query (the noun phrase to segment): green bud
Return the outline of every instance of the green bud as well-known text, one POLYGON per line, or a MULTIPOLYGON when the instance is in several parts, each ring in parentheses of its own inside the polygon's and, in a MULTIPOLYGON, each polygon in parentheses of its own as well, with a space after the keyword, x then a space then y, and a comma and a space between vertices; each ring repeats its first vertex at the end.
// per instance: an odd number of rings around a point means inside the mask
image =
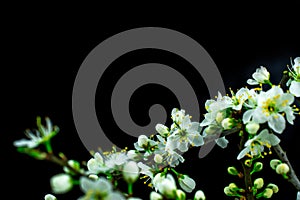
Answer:
POLYGON ((257 189, 261 189, 263 187, 264 183, 264 182, 263 178, 259 178, 255 179, 254 183, 254 187, 257 189))
POLYGON ((224 191, 225 195, 229 196, 233 196, 236 194, 231 191, 229 186, 226 186, 224 189, 224 191))
POLYGON ((263 168, 263 163, 261 162, 256 162, 255 164, 254 162, 254 166, 253 169, 250 174, 254 174, 253 173, 261 171, 263 168))
POLYGON ((229 185, 229 189, 232 191, 237 191, 239 189, 235 183, 230 183, 229 185))
POLYGON ((276 166, 276 173, 283 175, 285 175, 289 172, 290 168, 289 167, 286 163, 282 163, 276 166))
POLYGON ((266 198, 271 198, 273 194, 273 190, 269 188, 266 188, 263 192, 263 197, 266 198))
POLYGON ((272 159, 270 162, 270 167, 274 170, 276 170, 277 165, 281 164, 283 162, 280 160, 276 159, 272 159))
POLYGON ((229 167, 227 169, 228 174, 233 175, 238 175, 239 173, 237 169, 233 166, 229 167))
POLYGON ((267 185, 267 189, 268 188, 272 189, 274 193, 277 193, 279 190, 278 186, 272 183, 270 183, 267 185))

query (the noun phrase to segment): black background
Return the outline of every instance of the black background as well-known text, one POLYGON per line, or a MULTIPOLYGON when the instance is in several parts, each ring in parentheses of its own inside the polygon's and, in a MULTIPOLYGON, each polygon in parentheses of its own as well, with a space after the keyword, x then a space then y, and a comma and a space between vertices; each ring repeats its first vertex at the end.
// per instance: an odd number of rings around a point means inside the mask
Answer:
MULTIPOLYGON (((275 9, 258 5, 246 11, 244 6, 228 10, 222 8, 220 12, 211 7, 200 6, 192 11, 193 15, 188 17, 183 11, 176 11, 171 14, 163 11, 160 15, 154 10, 148 12, 126 11, 121 13, 114 11, 104 13, 106 7, 99 7, 93 11, 83 8, 76 10, 69 8, 51 7, 47 6, 24 8, 8 7, 9 11, 3 15, 3 60, 1 69, 2 105, 2 118, 1 149, 2 159, 1 166, 4 179, 4 191, 13 199, 43 199, 44 195, 51 192, 49 181, 51 176, 62 171, 60 167, 44 161, 38 161, 16 152, 13 141, 24 137, 23 133, 26 128, 36 128, 35 122, 36 116, 49 116, 54 124, 59 125, 61 132, 53 139, 54 150, 58 152, 63 151, 69 158, 81 161, 86 161, 91 157, 78 137, 73 120, 72 111, 72 90, 77 71, 85 58, 91 50, 104 40, 115 34, 133 28, 149 26, 165 27, 179 31, 191 37, 202 45, 214 60, 219 69, 224 81, 226 88, 231 87, 237 89, 245 85, 247 80, 259 65, 265 66, 270 70, 272 82, 278 82, 286 65, 290 63, 290 57, 294 58, 300 56, 298 22, 297 14, 293 10, 297 5, 280 6, 275 9), (131 13, 132 17, 126 17, 131 13)), ((223 193, 223 188, 237 179, 226 174, 227 166, 237 164, 236 159, 237 153, 235 143, 231 142, 227 149, 223 150, 217 147, 206 157, 200 160, 197 156, 199 148, 185 154, 186 163, 178 167, 179 171, 187 173, 197 181, 197 189, 203 189, 208 199, 229 199, 223 193)), ((131 103, 131 113, 141 125, 147 122, 141 100, 146 107, 158 102, 166 106, 168 111, 179 104, 176 99, 172 99, 172 93, 165 88, 159 88, 153 85, 141 88, 133 97, 131 103), (162 93, 170 97, 167 101, 158 98, 162 93)), ((299 148, 299 118, 294 126, 288 125, 286 131, 280 136, 283 147, 287 152, 296 172, 300 175, 299 148)), ((295 199, 296 192, 290 183, 285 182, 265 165, 266 169, 265 181, 279 184, 280 192, 274 195, 274 199, 295 199)), ((145 62, 151 60, 176 66, 180 64, 187 66, 181 59, 169 56, 159 56, 158 52, 137 52, 136 59, 145 62)), ((209 97, 202 80, 191 75, 188 77, 195 88, 202 113, 204 112, 204 102, 209 97)), ((149 191, 146 186, 136 185, 136 195, 147 200, 149 191)), ((58 199, 76 199, 81 193, 77 190, 64 195, 57 195, 58 199)), ((137 62, 132 54, 123 61, 132 66, 137 62)), ((132 139, 123 137, 119 145, 130 146, 132 139)), ((101 113, 109 115, 101 110, 100 103, 96 102, 97 114, 101 113)), ((102 101, 98 96, 101 91, 97 91, 97 100, 102 101)), ((117 70, 112 70, 112 74, 118 74, 117 70)), ((116 129, 112 123, 111 128, 116 129)))

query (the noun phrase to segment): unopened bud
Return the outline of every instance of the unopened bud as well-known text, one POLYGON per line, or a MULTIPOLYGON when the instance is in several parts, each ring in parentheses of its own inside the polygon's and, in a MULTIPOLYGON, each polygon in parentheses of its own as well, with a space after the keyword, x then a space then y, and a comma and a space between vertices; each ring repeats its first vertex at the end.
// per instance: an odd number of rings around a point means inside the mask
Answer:
POLYGON ((163 159, 163 157, 159 154, 155 154, 154 159, 155 162, 159 164, 162 163, 163 159))
POLYGON ((228 174, 233 175, 238 175, 239 173, 237 169, 233 166, 229 167, 227 169, 228 174))
POLYGON ((194 200, 205 200, 206 198, 204 192, 201 190, 197 190, 199 191, 196 191, 194 198, 194 200))
POLYGON ((266 198, 271 198, 273 194, 273 190, 269 188, 266 188, 263 192, 263 197, 266 198))
POLYGON ((283 175, 287 174, 288 173, 290 169, 288 165, 286 163, 282 163, 278 165, 277 165, 276 169, 276 173, 283 175))
POLYGON ((181 200, 185 200, 186 199, 186 195, 182 190, 178 189, 176 191, 176 196, 177 198, 175 199, 181 200))
POLYGON ((254 162, 253 171, 252 169, 251 174, 253 174, 253 173, 261 171, 263 168, 263 163, 261 162, 256 162, 255 164, 254 162))
POLYGON ((259 124, 252 121, 248 123, 247 123, 246 127, 246 131, 250 134, 256 134, 260 127, 260 125, 259 124))
POLYGON ((268 188, 272 189, 274 193, 277 193, 279 190, 278 186, 272 183, 270 183, 267 185, 267 189, 268 188))
POLYGON ((164 197, 160 194, 154 191, 153 190, 150 194, 150 200, 162 200, 163 198, 164 197))
POLYGON ((166 126, 162 124, 157 124, 155 127, 156 131, 163 137, 164 137, 168 136, 169 132, 169 128, 166 126))
POLYGON ((140 135, 138 138, 138 146, 143 147, 145 145, 147 145, 148 141, 148 137, 145 135, 140 135))
POLYGON ((274 170, 276 170, 276 168, 280 163, 281 165, 282 161, 277 159, 272 159, 270 162, 270 167, 274 170))
POLYGON ((235 119, 231 118, 225 118, 222 122, 222 126, 225 130, 229 130, 233 128, 235 124, 235 119))
POLYGON ((264 182, 263 178, 257 178, 256 180, 255 178, 254 185, 257 189, 261 189, 263 187, 264 183, 264 182))

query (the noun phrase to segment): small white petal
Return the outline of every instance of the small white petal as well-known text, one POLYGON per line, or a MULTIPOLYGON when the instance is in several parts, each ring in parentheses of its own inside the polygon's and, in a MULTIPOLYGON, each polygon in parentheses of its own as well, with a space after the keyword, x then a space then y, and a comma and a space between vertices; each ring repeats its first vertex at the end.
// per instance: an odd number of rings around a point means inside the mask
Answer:
POLYGON ((286 124, 286 122, 284 118, 281 114, 275 114, 271 115, 268 121, 268 123, 269 127, 273 129, 276 133, 280 133, 281 134, 285 128, 286 124))
POLYGON ((291 93, 292 94, 296 96, 296 97, 300 97, 300 82, 292 81, 289 89, 291 93))

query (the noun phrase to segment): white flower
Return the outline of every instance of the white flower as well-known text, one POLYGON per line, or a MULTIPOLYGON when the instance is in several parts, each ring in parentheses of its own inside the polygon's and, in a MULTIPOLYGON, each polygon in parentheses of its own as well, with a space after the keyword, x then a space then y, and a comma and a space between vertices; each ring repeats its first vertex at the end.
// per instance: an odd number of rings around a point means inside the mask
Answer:
POLYGON ((300 82, 294 81, 294 79, 291 83, 290 87, 289 88, 290 93, 294 95, 296 97, 300 97, 300 82))
POLYGON ((182 152, 186 152, 188 149, 188 145, 196 146, 200 146, 204 144, 203 138, 200 134, 201 128, 202 128, 198 122, 191 122, 190 117, 191 116, 187 115, 185 116, 184 116, 178 128, 169 136, 167 140, 172 143, 174 143, 172 145, 182 152))
POLYGON ((196 185, 195 181, 193 179, 186 175, 182 175, 184 176, 180 176, 178 180, 179 184, 183 190, 189 193, 193 191, 196 185))
POLYGON ((23 147, 34 148, 38 146, 40 144, 45 142, 49 140, 58 133, 59 129, 57 126, 52 126, 52 124, 49 118, 47 117, 45 118, 46 124, 46 128, 45 126, 41 124, 41 120, 39 116, 37 119, 37 122, 38 130, 35 130, 35 134, 28 130, 25 131, 25 135, 30 139, 23 139, 15 141, 13 142, 14 146, 19 147, 23 147))
POLYGON ((297 199, 295 200, 300 200, 300 191, 298 191, 297 194, 297 199))
POLYGON ((237 110, 241 110, 243 105, 247 101, 250 96, 251 98, 251 93, 249 89, 247 88, 242 88, 238 90, 236 94, 232 96, 233 106, 232 104, 232 109, 237 110))
POLYGON ((89 171, 89 173, 97 174, 100 173, 104 173, 110 171, 110 172, 116 170, 122 170, 120 169, 129 159, 126 153, 124 152, 117 152, 114 148, 112 152, 104 152, 105 155, 101 155, 99 151, 94 154, 94 158, 91 158, 87 163, 87 167, 89 171))
POLYGON ((79 183, 80 181, 80 186, 81 190, 86 194, 78 199, 81 200, 92 200, 96 199, 115 200, 125 200, 125 197, 120 194, 119 192, 113 191, 113 187, 111 183, 105 178, 101 177, 99 179, 95 180, 91 180, 86 177, 80 177, 79 183))
POLYGON ((218 92, 218 95, 217 100, 210 99, 205 102, 205 109, 209 112, 204 115, 205 119, 200 123, 200 126, 207 126, 214 123, 219 112, 222 112, 224 109, 229 108, 233 106, 233 102, 231 98, 227 96, 222 96, 220 92, 218 92))
POLYGON ((174 122, 178 124, 180 124, 183 119, 185 115, 185 110, 181 109, 180 111, 178 108, 173 108, 171 112, 171 117, 173 121, 174 122))
POLYGON ((44 200, 57 200, 57 199, 54 195, 50 194, 46 194, 44 198, 44 200))
POLYGON ((289 88, 290 93, 297 97, 300 97, 300 57, 298 57, 294 59, 294 65, 291 60, 292 68, 294 70, 292 70, 289 68, 291 76, 286 85, 290 87, 289 88))
POLYGON ((272 134, 269 133, 267 129, 265 129, 261 131, 260 134, 249 140, 245 143, 245 147, 239 154, 237 158, 239 160, 245 156, 253 157, 256 156, 263 156, 262 154, 264 151, 264 146, 265 146, 270 149, 271 147, 276 145, 279 144, 280 140, 276 135, 272 134))
POLYGON ((286 124, 285 119, 282 115, 282 113, 285 113, 287 121, 292 125, 295 118, 293 111, 290 105, 294 102, 294 96, 288 93, 284 93, 282 89, 278 86, 275 86, 265 92, 263 91, 257 96, 257 107, 252 109, 247 110, 243 115, 243 123, 245 124, 251 121, 251 119, 256 123, 263 123, 268 122, 269 127, 278 133, 282 133, 285 128, 286 124))
POLYGON ((67 192, 70 191, 73 186, 72 179, 70 175, 62 173, 58 174, 57 174, 52 177, 51 176, 50 183, 51 187, 54 193, 57 194, 62 194, 67 192))
POLYGON ((201 190, 199 190, 195 193, 194 200, 205 200, 206 198, 204 192, 201 190))
POLYGON ((141 135, 138 137, 138 141, 134 143, 134 146, 136 150, 141 151, 145 151, 145 155, 144 153, 145 159, 150 155, 151 155, 154 150, 156 149, 157 143, 157 142, 149 138, 145 135, 141 135))
POLYGON ((257 71, 252 74, 253 79, 248 79, 247 82, 249 85, 256 85, 260 84, 267 83, 269 82, 270 74, 266 68, 262 66, 259 67, 261 68, 257 68, 256 70, 257 71))
POLYGON ((138 179, 139 175, 139 168, 136 162, 132 161, 127 162, 124 166, 122 172, 124 180, 128 183, 132 184, 133 183, 138 179))

